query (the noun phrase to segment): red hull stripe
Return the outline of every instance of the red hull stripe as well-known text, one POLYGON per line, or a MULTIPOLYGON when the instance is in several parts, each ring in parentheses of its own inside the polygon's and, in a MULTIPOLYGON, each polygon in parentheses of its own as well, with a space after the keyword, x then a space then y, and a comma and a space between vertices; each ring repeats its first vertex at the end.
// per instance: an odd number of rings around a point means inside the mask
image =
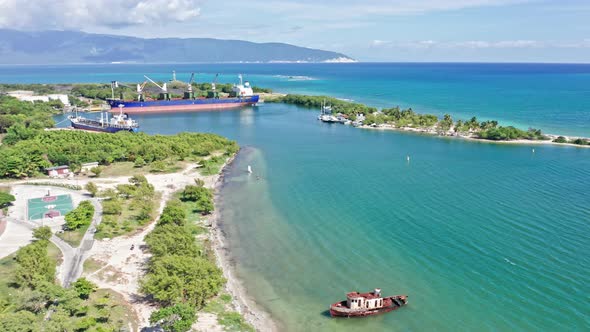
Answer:
MULTIPOLYGON (((182 105, 160 106, 135 107, 125 108, 123 109, 123 113, 131 114, 154 113, 181 112, 191 112, 211 110, 217 110, 224 109, 237 108, 251 105, 254 103, 221 103, 217 104, 200 104, 182 105)), ((116 108, 111 108, 110 112, 115 113, 120 111, 118 107, 116 108)))

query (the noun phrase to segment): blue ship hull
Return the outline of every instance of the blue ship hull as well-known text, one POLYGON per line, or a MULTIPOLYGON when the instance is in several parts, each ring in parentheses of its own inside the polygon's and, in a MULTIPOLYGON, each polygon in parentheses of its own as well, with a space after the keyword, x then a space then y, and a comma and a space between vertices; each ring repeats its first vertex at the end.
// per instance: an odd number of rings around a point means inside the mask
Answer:
POLYGON ((111 112, 119 112, 119 105, 123 105, 125 113, 129 114, 148 113, 183 112, 188 112, 204 110, 209 110, 233 108, 247 106, 256 104, 259 100, 259 95, 240 98, 226 98, 218 99, 214 98, 204 99, 178 99, 168 100, 146 101, 127 101, 115 99, 109 99, 108 102, 111 107, 111 112))
POLYGON ((76 129, 92 131, 110 133, 115 133, 120 131, 124 131, 137 132, 139 128, 127 128, 115 127, 105 126, 103 127, 99 126, 95 126, 86 124, 78 123, 71 122, 71 126, 76 129))

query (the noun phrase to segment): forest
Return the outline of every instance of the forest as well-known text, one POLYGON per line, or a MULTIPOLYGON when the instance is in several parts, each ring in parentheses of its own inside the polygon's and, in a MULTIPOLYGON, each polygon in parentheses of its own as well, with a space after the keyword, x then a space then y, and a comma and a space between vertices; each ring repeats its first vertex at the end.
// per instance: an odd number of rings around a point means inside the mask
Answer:
MULTIPOLYGON (((174 158, 178 160, 190 160, 200 157, 208 156, 213 152, 219 151, 226 155, 230 155, 238 151, 237 143, 217 135, 197 133, 182 133, 171 136, 157 135, 150 135, 143 133, 120 132, 116 134, 101 134, 78 131, 41 131, 34 134, 16 137, 17 133, 12 134, 10 142, 4 142, 0 150, 0 178, 4 177, 17 178, 28 177, 36 175, 45 168, 54 165, 69 165, 74 172, 83 163, 96 161, 104 165, 120 161, 134 161, 139 157, 146 163, 174 158)), ((9 134, 5 137, 5 141, 12 132, 10 127, 9 134)))

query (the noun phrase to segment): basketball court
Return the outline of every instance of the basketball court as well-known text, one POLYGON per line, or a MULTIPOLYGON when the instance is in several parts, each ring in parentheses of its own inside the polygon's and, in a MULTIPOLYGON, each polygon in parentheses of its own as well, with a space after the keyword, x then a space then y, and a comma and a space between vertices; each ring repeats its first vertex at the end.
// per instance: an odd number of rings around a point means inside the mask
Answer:
POLYGON ((27 210, 27 220, 36 220, 46 218, 52 218, 62 216, 73 209, 72 197, 69 194, 53 196, 49 193, 50 194, 43 197, 28 199, 27 210))

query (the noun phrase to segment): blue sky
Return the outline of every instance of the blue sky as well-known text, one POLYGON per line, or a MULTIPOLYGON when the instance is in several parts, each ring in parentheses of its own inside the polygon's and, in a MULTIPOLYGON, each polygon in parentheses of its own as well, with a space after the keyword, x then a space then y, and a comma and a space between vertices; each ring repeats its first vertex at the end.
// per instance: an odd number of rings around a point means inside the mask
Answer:
POLYGON ((94 32, 150 37, 208 37, 226 39, 240 39, 258 42, 284 42, 308 47, 339 51, 361 61, 516 61, 543 62, 590 62, 590 0, 549 1, 545 0, 433 0, 413 1, 391 0, 341 1, 303 0, 254 0, 246 1, 230 0, 220 1, 198 0, 64 0, 57 1, 37 0, 26 3, 16 0, 2 0, 0 7, 0 26, 21 29, 72 29, 94 32))

